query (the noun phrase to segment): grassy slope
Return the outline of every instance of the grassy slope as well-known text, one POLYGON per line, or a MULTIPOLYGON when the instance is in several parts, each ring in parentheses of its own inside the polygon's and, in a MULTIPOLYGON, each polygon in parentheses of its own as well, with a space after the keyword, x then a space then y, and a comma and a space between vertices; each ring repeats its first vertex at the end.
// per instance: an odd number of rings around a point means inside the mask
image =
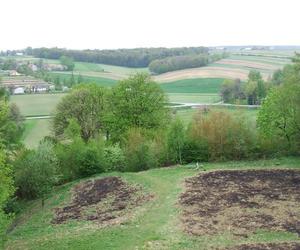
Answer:
MULTIPOLYGON (((142 184, 149 191, 155 195, 155 199, 137 210, 134 217, 121 225, 117 225, 100 229, 94 224, 90 222, 69 222, 65 224, 55 226, 49 223, 53 215, 53 208, 58 206, 69 200, 70 196, 69 190, 76 183, 71 183, 57 188, 46 201, 44 210, 39 200, 27 204, 27 210, 18 217, 19 224, 8 236, 7 249, 206 249, 210 247, 219 247, 248 242, 267 242, 299 240, 296 234, 289 233, 260 231, 248 238, 237 238, 227 232, 221 235, 197 237, 189 236, 182 231, 179 217, 180 209, 176 201, 183 188, 183 182, 185 178, 199 173, 201 170, 196 170, 194 165, 178 167, 155 169, 138 173, 114 173, 108 174, 121 176, 130 182, 142 184)), ((266 160, 247 162, 239 162, 215 163, 204 164, 207 170, 220 169, 266 168, 270 167, 293 168, 300 168, 300 158, 281 158, 283 159, 266 160)))

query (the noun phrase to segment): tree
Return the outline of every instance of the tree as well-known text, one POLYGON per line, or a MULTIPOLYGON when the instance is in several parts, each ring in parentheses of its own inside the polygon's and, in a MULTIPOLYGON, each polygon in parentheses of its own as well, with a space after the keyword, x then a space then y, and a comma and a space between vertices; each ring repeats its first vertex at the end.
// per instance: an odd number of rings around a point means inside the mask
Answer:
POLYGON ((167 99, 164 93, 157 83, 152 80, 149 75, 141 73, 143 74, 137 74, 125 80, 119 82, 119 84, 112 89, 112 93, 110 99, 110 113, 107 118, 107 127, 113 140, 119 140, 126 132, 130 128, 141 128, 145 130, 155 130, 165 125, 169 117, 168 111, 165 107, 167 99))
POLYGON ((15 182, 17 189, 18 187, 17 193, 21 198, 30 199, 41 198, 44 203, 45 195, 50 192, 52 188, 57 181, 57 164, 58 162, 52 144, 46 141, 42 141, 36 151, 27 150, 19 157, 15 163, 15 182))
POLYGON ((267 137, 272 137, 279 136, 279 138, 284 138, 288 144, 290 150, 293 147, 299 147, 300 135, 300 87, 299 82, 294 84, 285 84, 277 88, 272 89, 263 103, 258 115, 258 126, 262 134, 267 137))
POLYGON ((71 119, 75 120, 79 124, 81 131, 81 136, 86 142, 91 138, 95 138, 100 132, 104 125, 103 118, 106 111, 106 103, 105 90, 101 87, 94 84, 86 84, 84 85, 79 85, 75 88, 66 96, 62 100, 57 106, 54 117, 53 122, 53 128, 54 132, 57 137, 63 137, 65 130, 69 124, 71 119))
POLYGON ((240 79, 231 80, 225 79, 221 87, 221 94, 222 98, 225 103, 230 103, 236 101, 237 99, 241 99, 244 98, 244 95, 242 91, 240 79))
POLYGON ((258 71, 252 70, 254 71, 250 71, 248 77, 248 81, 245 87, 245 93, 247 97, 248 104, 251 105, 260 104, 263 99, 266 95, 266 88, 265 83, 259 71, 258 71))
POLYGON ((12 169, 11 168, 6 162, 6 156, 1 146, 0 148, 0 248, 2 244, 7 227, 10 222, 10 217, 3 210, 9 197, 14 193, 15 189, 13 183, 12 169))
POLYGON ((20 114, 20 112, 18 108, 14 103, 10 106, 9 106, 6 99, 2 97, 2 101, 0 98, 0 143, 5 145, 7 147, 12 147, 18 144, 19 143, 24 129, 23 118, 20 114))
POLYGON ((174 163, 178 163, 182 164, 182 152, 184 147, 185 139, 185 130, 184 125, 181 120, 177 119, 171 124, 171 126, 168 133, 168 147, 172 160, 176 162, 174 163))
POLYGON ((74 60, 70 57, 66 56, 62 56, 59 58, 62 65, 66 66, 68 72, 69 71, 73 71, 75 66, 74 60))

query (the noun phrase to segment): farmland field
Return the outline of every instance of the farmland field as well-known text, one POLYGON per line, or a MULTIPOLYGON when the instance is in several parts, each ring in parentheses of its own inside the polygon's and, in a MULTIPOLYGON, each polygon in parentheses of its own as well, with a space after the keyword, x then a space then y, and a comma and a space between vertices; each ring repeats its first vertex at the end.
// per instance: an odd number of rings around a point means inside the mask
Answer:
POLYGON ((168 93, 219 93, 222 84, 225 79, 221 78, 200 78, 196 79, 190 79, 180 80, 172 82, 163 83, 160 85, 163 90, 168 93))
POLYGON ((42 116, 49 115, 54 111, 55 107, 57 104, 65 94, 33 94, 29 95, 12 95, 10 101, 10 102, 14 103, 18 104, 17 105, 20 109, 22 115, 25 116, 42 116))
MULTIPOLYGON (((26 209, 17 218, 16 227, 8 234, 7 249, 87 249, 87 245, 91 249, 222 249, 229 247, 237 247, 233 249, 253 249, 254 244, 293 245, 299 246, 299 238, 291 223, 299 219, 299 213, 294 213, 292 218, 280 217, 280 221, 275 221, 282 211, 288 210, 289 206, 280 207, 276 206, 281 202, 290 202, 282 197, 297 197, 291 202, 299 208, 298 194, 300 158, 281 158, 281 159, 219 163, 204 163, 200 170, 193 164, 168 168, 153 169, 137 173, 116 173, 102 174, 92 178, 94 184, 99 185, 109 179, 114 192, 112 197, 120 197, 122 189, 118 188, 127 185, 122 192, 126 192, 132 188, 139 188, 139 195, 153 197, 143 201, 135 210, 125 209, 120 216, 116 211, 109 217, 105 217, 105 207, 100 205, 99 210, 90 209, 86 215, 82 212, 81 219, 69 219, 62 223, 55 223, 56 215, 66 207, 77 209, 75 201, 72 201, 72 195, 78 195, 74 191, 84 187, 86 180, 72 182, 56 188, 54 192, 48 195, 43 209, 40 199, 26 204, 26 209), (204 233, 200 236, 186 231, 188 222, 195 218, 192 213, 185 214, 190 205, 193 210, 200 209, 203 215, 196 221, 195 228, 200 222, 211 223, 211 217, 205 212, 210 203, 209 189, 220 187, 215 185, 207 186, 200 180, 211 181, 216 184, 225 185, 221 192, 228 192, 228 195, 221 197, 222 201, 231 198, 237 202, 225 208, 229 211, 236 208, 234 204, 241 206, 238 212, 246 211, 248 215, 261 218, 266 215, 273 223, 259 224, 251 224, 249 220, 246 225, 252 226, 245 232, 243 225, 237 222, 233 228, 228 228, 221 232, 204 233), (217 174, 232 170, 239 175, 244 176, 245 180, 242 191, 249 190, 248 196, 243 196, 240 190, 236 190, 235 182, 230 182, 232 190, 226 189, 227 185, 221 178, 205 179, 204 176, 219 175, 217 174), (268 181, 264 182, 262 176, 268 171, 276 173, 291 173, 294 177, 278 183, 287 187, 285 194, 275 195, 283 190, 274 188, 275 192, 269 192, 274 180, 281 175, 268 175, 268 181), (198 192, 190 192, 189 182, 197 189, 204 185, 199 192, 208 192, 207 201, 205 206, 199 208, 193 199, 188 200, 189 195, 197 195, 198 192), (251 205, 250 201, 252 192, 262 208, 243 208, 247 205, 251 205), (104 211, 101 218, 106 218, 106 222, 91 220, 97 215, 94 211, 104 211), (270 204, 274 205, 276 214, 268 215, 268 208, 270 204), (270 203, 263 203, 259 195, 266 195, 270 203), (251 176, 255 173, 259 178, 252 183, 251 176), (260 189, 253 188, 252 184, 259 185, 260 189), (246 244, 243 248, 239 248, 240 244, 246 244), (195 181, 191 182, 191 176, 195 181), (183 200, 179 197, 187 197, 183 200), (184 201, 183 205, 180 201, 184 201)), ((216 228, 224 222, 221 215, 213 220, 212 227, 200 227, 201 231, 216 228)), ((129 201, 136 196, 123 196, 123 206, 127 206, 129 201)), ((215 203, 213 212, 218 210, 224 203, 215 203)), ((90 192, 88 196, 78 196, 81 197, 90 197, 94 188, 82 192, 90 192)), ((108 199, 104 199, 101 204, 106 202, 112 202, 108 199)), ((235 217, 238 221, 242 217, 235 217)))
MULTIPOLYGON (((229 111, 232 115, 240 117, 242 116, 246 118, 248 121, 254 124, 256 123, 256 120, 258 109, 252 109, 236 107, 231 107, 211 106, 207 106, 207 108, 211 111, 219 111, 217 112, 225 111, 229 111)), ((176 116, 177 116, 187 125, 193 118, 193 116, 200 110, 197 108, 184 108, 176 110, 176 116)))
POLYGON ((181 103, 203 103, 201 104, 208 103, 215 103, 220 101, 221 99, 219 95, 215 94, 210 94, 184 93, 167 93, 167 95, 169 99, 170 102, 181 103))
POLYGON ((46 136, 50 136, 50 124, 51 120, 49 119, 34 119, 32 120, 26 120, 25 123, 25 131, 24 131, 22 139, 27 148, 36 148, 41 140, 46 136))

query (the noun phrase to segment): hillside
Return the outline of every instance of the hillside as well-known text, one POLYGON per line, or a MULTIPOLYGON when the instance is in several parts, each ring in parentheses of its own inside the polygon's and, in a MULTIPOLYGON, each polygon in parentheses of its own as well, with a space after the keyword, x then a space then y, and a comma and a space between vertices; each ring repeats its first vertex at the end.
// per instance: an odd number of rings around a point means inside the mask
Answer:
MULTIPOLYGON (((61 214, 59 218, 73 218, 60 223, 55 222, 56 214, 66 210, 70 204, 73 191, 73 202, 79 202, 79 195, 83 192, 92 192, 84 189, 87 184, 86 179, 70 183, 56 188, 54 192, 48 196, 43 209, 41 205, 41 200, 37 200, 24 205, 24 212, 18 215, 16 223, 10 230, 5 249, 75 249, 136 249, 213 249, 217 248, 222 249, 244 249, 237 246, 243 244, 248 247, 273 245, 277 250, 281 245, 290 246, 294 245, 299 246, 299 229, 276 227, 277 223, 274 216, 273 225, 266 222, 260 226, 253 225, 248 229, 237 223, 232 230, 227 230, 217 233, 208 231, 210 227, 201 227, 199 232, 206 231, 200 236, 196 233, 188 233, 188 221, 193 218, 191 214, 186 216, 187 206, 182 204, 194 204, 187 201, 189 194, 194 194, 189 191, 189 182, 197 186, 196 181, 203 176, 217 175, 219 170, 237 170, 229 172, 247 176, 249 174, 249 186, 251 182, 251 174, 256 173, 258 179, 263 177, 268 169, 279 176, 274 175, 274 182, 280 177, 280 173, 284 173, 286 177, 286 183, 280 182, 289 191, 283 195, 298 196, 296 190, 300 188, 296 179, 299 173, 300 163, 299 158, 282 158, 282 159, 242 162, 216 163, 205 164, 198 169, 194 165, 180 166, 150 170, 138 173, 115 173, 99 175, 88 179, 95 181, 90 183, 104 185, 105 177, 112 176, 120 177, 126 184, 117 179, 110 179, 110 183, 114 183, 115 190, 111 197, 123 203, 113 207, 114 211, 109 213, 112 217, 105 217, 112 200, 104 198, 102 206, 97 207, 87 207, 89 212, 81 215, 91 217, 77 217, 76 213, 72 215, 77 203, 71 203, 75 206, 65 215, 61 214), (288 176, 293 172, 280 172, 270 169, 298 169, 294 175, 294 182, 288 182, 288 176), (263 172, 242 171, 246 169, 263 169, 263 172), (126 196, 120 196, 118 185, 130 185, 123 186, 122 193, 126 196), (95 211, 103 211, 96 220, 95 211), (132 195, 126 194, 128 189, 137 190, 141 191, 131 191, 132 195), (128 207, 122 211, 122 206, 128 207), (234 231, 239 229, 239 235, 234 231), (138 202, 136 197, 141 197, 138 202)), ((270 216, 267 203, 259 203, 262 207, 247 208, 244 202, 259 198, 259 194, 252 199, 239 191, 232 189, 225 197, 234 197, 234 195, 244 195, 242 200, 237 196, 236 200, 227 208, 228 212, 233 211, 239 206, 246 211, 255 211, 256 216, 270 216)), ((263 189, 253 189, 253 191, 259 192, 274 205, 273 212, 281 212, 275 207, 283 202, 268 193, 270 191, 274 194, 274 189, 268 189, 273 179, 272 174, 269 181, 264 184, 263 189)), ((216 223, 222 223, 222 217, 215 217, 216 223)), ((201 190, 207 194, 211 193, 205 186, 201 190)), ((286 222, 286 217, 280 217, 283 226, 286 222)), ((217 178, 213 180, 222 182, 222 178, 217 178)), ((92 193, 81 198, 88 199, 92 193)), ((193 224, 192 231, 199 224, 193 224)), ((106 192, 111 192, 108 186, 106 192)), ((290 217, 290 223, 295 223, 290 217)), ((216 187, 210 185, 210 189, 216 187)), ((242 190, 248 190, 244 186, 242 190)))

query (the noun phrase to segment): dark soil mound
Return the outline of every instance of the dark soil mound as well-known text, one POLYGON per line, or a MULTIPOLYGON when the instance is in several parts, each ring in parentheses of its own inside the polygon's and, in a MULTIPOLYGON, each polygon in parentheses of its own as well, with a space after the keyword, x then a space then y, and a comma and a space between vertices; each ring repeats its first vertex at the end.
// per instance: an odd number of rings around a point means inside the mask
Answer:
POLYGON ((248 233, 253 233, 259 229, 271 231, 286 231, 296 233, 300 236, 300 171, 296 170, 250 170, 234 171, 229 170, 225 171, 216 171, 202 174, 186 180, 186 191, 180 196, 180 203, 183 207, 182 221, 186 232, 196 235, 215 234, 229 232, 238 237, 248 237, 248 233))
POLYGON ((114 221, 124 215, 129 210, 142 204, 152 197, 143 193, 140 187, 132 186, 128 184, 118 177, 107 177, 100 179, 87 181, 74 187, 73 190, 73 195, 71 203, 64 207, 55 209, 55 217, 52 221, 52 223, 59 224, 71 219, 93 220, 101 223, 114 221))

